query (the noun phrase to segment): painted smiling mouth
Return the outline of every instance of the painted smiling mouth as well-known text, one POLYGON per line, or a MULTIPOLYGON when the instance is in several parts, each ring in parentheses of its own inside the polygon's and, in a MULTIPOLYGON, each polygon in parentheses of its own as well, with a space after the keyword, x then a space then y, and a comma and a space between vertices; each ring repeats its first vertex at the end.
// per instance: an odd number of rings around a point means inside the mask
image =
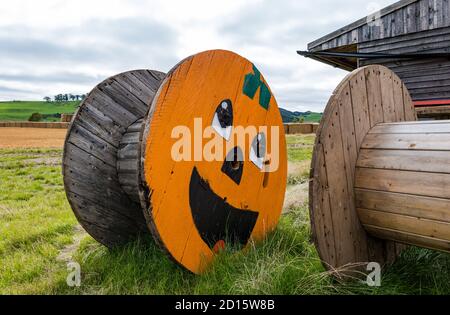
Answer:
POLYGON ((194 167, 191 176, 189 190, 189 201, 193 219, 200 236, 207 245, 212 249, 219 242, 230 241, 234 244, 246 245, 248 241, 258 218, 259 213, 254 211, 236 208, 227 203, 226 199, 220 197, 212 190, 207 181, 201 177, 196 167, 194 167))

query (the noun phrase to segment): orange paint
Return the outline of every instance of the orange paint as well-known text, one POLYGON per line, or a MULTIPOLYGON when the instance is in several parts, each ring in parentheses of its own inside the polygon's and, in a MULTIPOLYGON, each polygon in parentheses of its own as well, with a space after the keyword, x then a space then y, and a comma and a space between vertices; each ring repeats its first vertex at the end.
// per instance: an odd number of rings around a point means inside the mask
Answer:
MULTIPOLYGON (((148 216, 156 229, 156 235, 173 258, 186 268, 195 273, 201 273, 213 259, 215 251, 221 248, 220 240, 211 248, 202 238, 195 224, 190 203, 190 183, 194 167, 209 186, 211 190, 234 208, 252 210, 258 212, 258 218, 252 230, 250 238, 254 240, 262 240, 267 233, 276 227, 281 213, 286 184, 287 168, 284 130, 277 103, 273 94, 267 110, 260 105, 257 97, 252 99, 243 94, 244 77, 253 71, 252 63, 238 55, 228 51, 216 50, 201 53, 186 59, 175 67, 169 74, 161 86, 153 102, 153 115, 147 122, 149 126, 145 145, 145 158, 144 167, 146 183, 151 191, 150 197, 151 211, 148 216), (232 102, 233 112, 233 125, 231 137, 236 136, 236 126, 278 126, 279 130, 279 158, 280 162, 278 170, 266 175, 249 159, 250 149, 252 139, 245 139, 243 171, 239 185, 221 170, 227 153, 225 149, 219 161, 174 161, 171 155, 172 147, 178 140, 171 137, 173 128, 186 125, 194 135, 194 118, 202 118, 204 128, 212 123, 217 107, 226 98, 232 102)), ((266 137, 268 152, 272 152, 271 143, 271 132, 269 127, 266 137)), ((220 141, 225 145, 228 141, 223 137, 220 141)), ((203 147, 208 140, 203 139, 203 147)))

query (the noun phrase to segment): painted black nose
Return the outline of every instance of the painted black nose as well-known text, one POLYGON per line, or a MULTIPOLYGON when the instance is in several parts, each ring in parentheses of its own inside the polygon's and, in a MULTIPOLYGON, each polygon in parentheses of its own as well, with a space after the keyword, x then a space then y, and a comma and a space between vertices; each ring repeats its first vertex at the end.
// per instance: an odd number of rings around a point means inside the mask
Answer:
POLYGON ((243 165, 244 167, 242 150, 238 147, 233 147, 235 148, 231 149, 227 155, 222 167, 221 170, 224 173, 237 184, 240 184, 243 172, 243 165))

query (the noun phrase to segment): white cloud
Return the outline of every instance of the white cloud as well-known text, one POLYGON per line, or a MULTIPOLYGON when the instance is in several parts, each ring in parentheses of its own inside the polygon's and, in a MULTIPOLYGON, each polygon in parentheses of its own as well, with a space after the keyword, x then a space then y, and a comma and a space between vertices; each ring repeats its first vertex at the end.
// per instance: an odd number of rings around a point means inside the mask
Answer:
MULTIPOLYGON (((344 76, 345 72, 296 55, 296 50, 304 50, 309 42, 370 13, 370 8, 364 0, 335 1, 331 0, 300 1, 238 0, 217 1, 205 0, 176 1, 114 0, 80 0, 76 1, 54 0, 16 0, 0 2, 0 100, 21 99, 37 99, 58 93, 85 93, 104 78, 122 71, 138 68, 146 68, 167 71, 180 60, 189 55, 204 50, 218 48, 233 50, 254 62, 266 77, 281 107, 293 110, 308 110, 321 111, 334 88, 344 76)), ((388 5, 394 0, 376 0, 381 7, 388 5)))

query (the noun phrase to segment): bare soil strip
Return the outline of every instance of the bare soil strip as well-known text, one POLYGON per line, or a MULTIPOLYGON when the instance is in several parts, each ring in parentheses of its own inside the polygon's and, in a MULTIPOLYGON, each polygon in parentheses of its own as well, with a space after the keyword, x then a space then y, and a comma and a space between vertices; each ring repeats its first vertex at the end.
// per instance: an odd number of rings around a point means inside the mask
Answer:
POLYGON ((0 148, 62 148, 63 146, 67 130, 63 129, 30 128, 16 128, 2 127, 0 130, 0 148))

